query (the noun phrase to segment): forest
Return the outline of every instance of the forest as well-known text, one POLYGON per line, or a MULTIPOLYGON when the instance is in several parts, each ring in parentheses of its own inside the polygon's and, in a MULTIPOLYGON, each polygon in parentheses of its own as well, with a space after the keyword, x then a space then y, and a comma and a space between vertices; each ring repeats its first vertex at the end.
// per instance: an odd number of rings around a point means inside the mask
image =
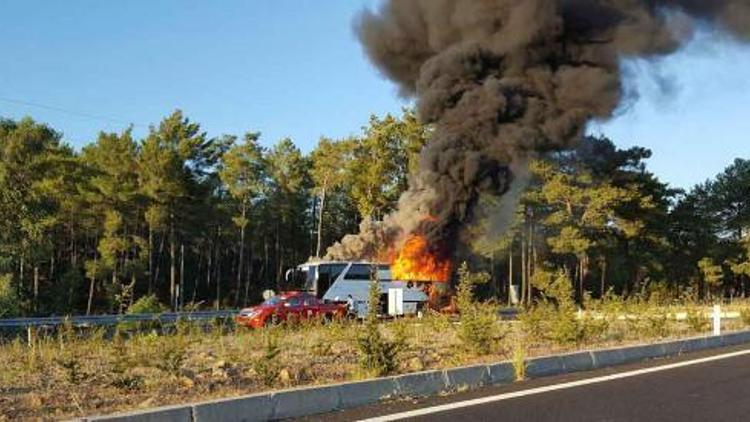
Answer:
MULTIPOLYGON (((356 233, 362 220, 380 220, 394 208, 424 145, 429 141, 431 128, 420 124, 413 110, 405 109, 401 115, 372 116, 360 134, 343 139, 322 138, 308 155, 290 139, 281 139, 270 147, 258 132, 212 137, 178 110, 150 128, 144 139, 135 139, 131 128, 120 133, 101 132, 95 140, 77 150, 64 142, 62 133, 30 118, 0 122, 0 317, 124 312, 140 297, 152 295, 171 309, 234 308, 258 302, 264 289, 279 289, 286 270, 313 257, 322 257, 327 248, 346 234, 356 233)), ((564 271, 572 281, 577 301, 610 293, 624 296, 657 295, 665 299, 713 300, 747 295, 750 267, 750 161, 739 158, 717 176, 687 191, 671 187, 646 169, 650 150, 638 147, 622 150, 606 137, 584 137, 574 150, 549 153, 531 160, 511 226, 502 237, 461 246, 459 258, 492 275, 481 294, 507 301, 510 283, 519 285, 521 304, 531 303, 550 271, 564 271)), ((487 230, 481 218, 467 230, 487 230)))

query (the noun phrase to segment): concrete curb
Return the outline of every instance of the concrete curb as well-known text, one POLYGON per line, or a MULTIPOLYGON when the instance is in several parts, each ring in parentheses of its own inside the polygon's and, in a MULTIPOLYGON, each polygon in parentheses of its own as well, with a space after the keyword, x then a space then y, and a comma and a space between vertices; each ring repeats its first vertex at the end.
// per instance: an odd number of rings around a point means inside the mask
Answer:
MULTIPOLYGON (((135 422, 165 421, 170 422, 257 421, 289 418, 323 413, 377 403, 381 400, 398 397, 427 396, 476 388, 486 385, 500 385, 515 382, 515 371, 510 361, 494 364, 478 365, 442 370, 428 371, 363 381, 285 390, 183 405, 163 407, 142 411, 84 418, 85 421, 112 421, 135 422)), ((750 330, 718 336, 698 337, 647 345, 576 352, 568 354, 535 358, 528 361, 526 374, 530 379, 603 368, 685 353, 750 343, 750 330)))

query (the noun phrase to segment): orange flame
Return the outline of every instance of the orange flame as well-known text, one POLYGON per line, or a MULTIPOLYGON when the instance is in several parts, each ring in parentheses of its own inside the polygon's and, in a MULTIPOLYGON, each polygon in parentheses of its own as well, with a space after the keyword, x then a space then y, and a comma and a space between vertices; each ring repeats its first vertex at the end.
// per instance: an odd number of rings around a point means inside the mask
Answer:
POLYGON ((406 241, 396 257, 392 261, 391 268, 391 272, 394 279, 408 281, 441 282, 445 282, 449 279, 451 270, 451 264, 449 260, 441 260, 428 250, 428 245, 427 240, 424 236, 412 234, 406 241))

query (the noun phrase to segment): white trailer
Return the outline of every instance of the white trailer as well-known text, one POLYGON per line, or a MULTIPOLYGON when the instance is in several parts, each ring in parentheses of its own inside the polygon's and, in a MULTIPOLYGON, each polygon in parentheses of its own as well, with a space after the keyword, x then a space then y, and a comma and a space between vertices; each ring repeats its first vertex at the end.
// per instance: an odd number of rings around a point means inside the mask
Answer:
POLYGON ((428 297, 420 284, 405 281, 393 280, 389 265, 366 262, 340 261, 321 261, 319 262, 310 262, 300 265, 294 270, 287 271, 286 277, 288 282, 295 281, 299 285, 304 284, 304 289, 326 302, 349 303, 353 312, 359 317, 363 317, 367 314, 369 291, 373 270, 377 269, 377 276, 381 296, 379 313, 384 314, 388 311, 388 290, 399 289, 404 293, 395 295, 399 301, 398 314, 413 315, 426 308, 428 297))

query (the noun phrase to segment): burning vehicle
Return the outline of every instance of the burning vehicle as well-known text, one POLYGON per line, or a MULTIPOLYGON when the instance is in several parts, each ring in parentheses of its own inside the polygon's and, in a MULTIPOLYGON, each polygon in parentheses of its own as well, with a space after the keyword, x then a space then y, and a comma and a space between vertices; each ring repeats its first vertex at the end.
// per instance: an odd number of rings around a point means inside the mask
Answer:
POLYGON ((381 295, 379 314, 386 315, 389 291, 400 290, 400 297, 403 307, 399 313, 406 315, 415 315, 427 307, 430 298, 428 293, 432 284, 441 281, 427 274, 419 274, 424 278, 418 281, 404 278, 399 264, 389 264, 360 261, 322 261, 318 262, 310 262, 300 265, 295 269, 286 273, 287 283, 300 286, 305 291, 326 303, 341 304, 346 306, 352 316, 363 318, 369 309, 368 299, 371 280, 377 277, 381 295))

